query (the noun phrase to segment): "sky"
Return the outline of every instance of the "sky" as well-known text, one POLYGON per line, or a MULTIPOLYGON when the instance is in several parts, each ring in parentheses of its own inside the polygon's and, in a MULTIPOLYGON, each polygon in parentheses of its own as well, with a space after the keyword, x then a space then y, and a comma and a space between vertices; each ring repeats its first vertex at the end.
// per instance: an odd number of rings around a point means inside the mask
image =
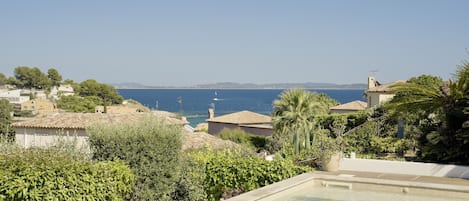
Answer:
POLYGON ((367 77, 374 74, 381 83, 403 80, 423 74, 438 76, 444 79, 451 79, 453 73, 462 62, 469 59, 469 0, 330 0, 326 1, 304 0, 212 0, 125 1, 119 0, 81 1, 37 0, 0 1, 0 72, 12 77, 14 68, 20 66, 38 67, 45 72, 50 68, 56 68, 65 79, 71 79, 80 82, 87 79, 94 79, 106 83, 134 82, 155 86, 185 86, 221 82, 254 83, 258 84, 312 82, 347 84, 352 83, 366 83, 367 77))

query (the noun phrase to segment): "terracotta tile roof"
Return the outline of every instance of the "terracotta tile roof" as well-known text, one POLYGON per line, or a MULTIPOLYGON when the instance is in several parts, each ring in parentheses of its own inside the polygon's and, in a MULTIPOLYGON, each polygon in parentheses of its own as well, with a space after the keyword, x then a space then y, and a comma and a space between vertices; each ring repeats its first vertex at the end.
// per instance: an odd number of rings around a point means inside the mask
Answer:
POLYGON ((233 124, 256 124, 267 123, 271 123, 272 120, 270 116, 263 115, 258 113, 256 113, 249 111, 242 111, 234 113, 233 113, 213 118, 208 120, 210 122, 228 123, 233 124))
POLYGON ((362 110, 366 109, 368 104, 367 103, 362 101, 357 100, 355 101, 354 101, 339 105, 328 108, 331 110, 362 110))
POLYGON ((231 141, 222 139, 206 133, 200 132, 184 132, 183 135, 183 141, 182 150, 201 149, 199 148, 209 147, 213 149, 239 148, 242 148, 239 145, 231 141))
POLYGON ((107 125, 136 122, 142 121, 146 118, 153 116, 158 116, 164 118, 168 123, 173 124, 179 124, 183 125, 188 123, 185 121, 169 117, 170 116, 163 116, 151 113, 128 113, 124 114, 98 113, 56 113, 50 115, 39 117, 33 118, 29 120, 17 122, 13 123, 13 127, 18 128, 64 128, 81 129, 85 129, 90 126, 98 124, 107 124, 107 125))
POLYGON ((391 88, 394 85, 401 83, 405 83, 407 81, 403 80, 399 80, 397 81, 396 81, 389 83, 381 85, 368 89, 367 92, 380 92, 387 93, 392 91, 391 88))

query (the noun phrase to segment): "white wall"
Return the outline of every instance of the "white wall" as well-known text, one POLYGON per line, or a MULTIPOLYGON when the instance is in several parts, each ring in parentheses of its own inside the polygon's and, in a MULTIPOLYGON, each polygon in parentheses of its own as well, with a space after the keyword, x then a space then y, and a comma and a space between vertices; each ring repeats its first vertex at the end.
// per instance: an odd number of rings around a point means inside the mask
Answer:
POLYGON ((29 101, 29 96, 21 96, 21 90, 12 90, 8 91, 4 91, 0 93, 0 99, 5 99, 9 101, 10 103, 15 104, 20 104, 24 102, 29 101))
POLYGON ((32 128, 16 128, 16 143, 21 146, 25 148, 34 147, 46 147, 54 145, 65 142, 68 143, 74 143, 77 148, 89 148, 88 137, 84 129, 54 129, 32 128))
POLYGON ((391 100, 395 95, 396 94, 385 94, 373 92, 369 92, 367 95, 368 104, 368 108, 372 107, 376 105, 378 105, 391 100))
POLYGON ((428 176, 445 177, 460 178, 469 179, 469 166, 453 165, 430 163, 411 162, 399 161, 374 160, 370 159, 356 159, 344 158, 341 162, 339 170, 355 171, 372 172, 382 173, 401 174, 415 175, 428 176))

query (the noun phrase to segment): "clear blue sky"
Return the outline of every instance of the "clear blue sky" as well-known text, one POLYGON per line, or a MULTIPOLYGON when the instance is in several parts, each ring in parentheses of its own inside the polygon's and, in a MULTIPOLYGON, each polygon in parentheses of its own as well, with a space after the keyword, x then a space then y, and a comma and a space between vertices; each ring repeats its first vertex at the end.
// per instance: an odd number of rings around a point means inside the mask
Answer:
POLYGON ((378 69, 377 79, 383 83, 424 74, 436 75, 448 80, 461 61, 469 59, 469 0, 383 0, 303 1, 245 0, 141 1, 58 1, 15 1, 0 2, 0 72, 10 76, 16 66, 38 67, 45 71, 49 68, 56 68, 65 78, 81 81, 90 78, 107 83, 134 82, 150 85, 168 85, 183 86, 219 82, 263 83, 288 82, 364 83, 371 70, 378 69))

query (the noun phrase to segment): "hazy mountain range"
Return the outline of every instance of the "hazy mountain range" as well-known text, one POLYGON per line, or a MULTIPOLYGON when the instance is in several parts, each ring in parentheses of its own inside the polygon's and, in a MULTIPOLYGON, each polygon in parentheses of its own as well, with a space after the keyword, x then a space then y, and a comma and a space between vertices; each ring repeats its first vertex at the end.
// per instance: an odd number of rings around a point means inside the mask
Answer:
POLYGON ((110 84, 119 89, 284 89, 295 88, 318 89, 364 89, 368 86, 362 83, 346 84, 322 83, 314 83, 310 82, 304 83, 282 83, 260 84, 246 83, 224 82, 208 84, 203 84, 191 86, 154 86, 149 86, 138 83, 130 82, 124 83, 118 83, 110 84))

